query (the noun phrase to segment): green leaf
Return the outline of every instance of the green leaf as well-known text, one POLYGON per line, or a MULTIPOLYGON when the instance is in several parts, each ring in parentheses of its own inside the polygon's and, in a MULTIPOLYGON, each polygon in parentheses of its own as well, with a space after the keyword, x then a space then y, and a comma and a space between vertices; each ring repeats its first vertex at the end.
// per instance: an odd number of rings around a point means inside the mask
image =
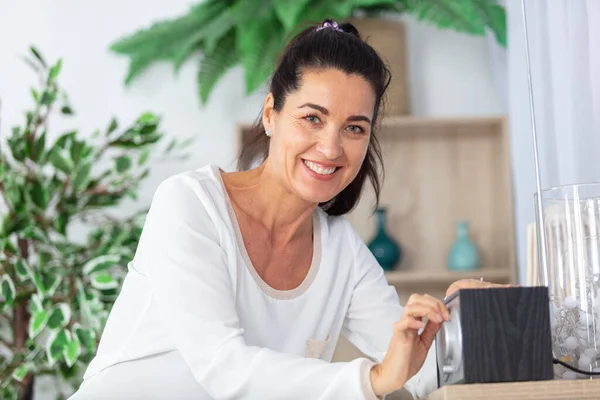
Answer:
POLYGON ((27 226, 22 232, 22 235, 24 239, 31 239, 37 242, 42 243, 48 243, 48 238, 45 232, 38 226, 32 225, 27 226))
POLYGON ((235 47, 235 33, 232 31, 222 39, 213 51, 205 53, 204 58, 200 60, 200 65, 197 78, 199 88, 199 92, 202 103, 206 103, 211 92, 225 72, 238 63, 239 57, 235 47))
POLYGON ((137 123, 147 125, 156 125, 158 124, 160 120, 158 116, 150 112, 145 112, 138 117, 136 121, 137 123))
POLYGON ((131 58, 128 70, 124 82, 126 86, 130 85, 132 81, 148 68, 155 59, 154 55, 150 54, 134 54, 131 58))
POLYGON ((5 303, 9 305, 13 304, 16 294, 15 286, 9 274, 3 274, 0 283, 0 293, 3 297, 5 303))
POLYGON ((56 92, 50 89, 48 89, 43 92, 40 100, 40 104, 48 106, 52 104, 56 99, 56 92))
POLYGON ((212 19, 215 15, 207 13, 207 9, 222 1, 205 1, 200 4, 193 7, 191 11, 179 17, 161 21, 153 24, 148 28, 142 29, 130 35, 123 37, 111 45, 110 48, 113 52, 129 55, 139 53, 144 53, 151 54, 153 59, 163 59, 168 58, 172 51, 175 44, 182 38, 187 37, 212 19))
POLYGON ((287 0, 273 0, 273 6, 277 16, 284 26, 286 30, 291 31, 300 21, 300 17, 303 11, 306 7, 311 1, 309 0, 297 0, 293 1, 287 0))
POLYGON ((2 392, 0 398, 2 398, 2 400, 17 400, 18 398, 18 392, 19 394, 18 387, 15 385, 10 385, 10 381, 8 379, 4 385, 2 385, 2 392))
POLYGON ((342 3, 338 2, 323 1, 321 2, 313 2, 310 6, 306 8, 302 15, 303 21, 314 22, 320 22, 326 19, 341 20, 350 16, 348 10, 353 8, 351 3, 345 2, 342 3))
POLYGON ((28 372, 29 372, 29 366, 26 364, 24 364, 18 367, 13 371, 12 378, 18 382, 22 382, 25 378, 26 377, 28 372))
POLYGON ((95 288, 101 290, 117 288, 118 286, 118 281, 111 275, 107 273, 97 273, 91 276, 91 285, 95 288))
POLYGON ((26 142, 24 136, 19 136, 12 134, 14 135, 7 140, 12 155, 15 160, 23 162, 26 156, 26 142))
POLYGON ((62 66, 62 59, 59 59, 57 63, 52 67, 51 67, 48 78, 48 83, 52 83, 55 81, 59 74, 62 66))
POLYGON ((150 148, 146 148, 144 149, 143 149, 139 156, 138 161, 138 166, 145 164, 149 157, 150 153, 150 148))
POLYGON ((85 275, 89 275, 111 268, 120 262, 120 258, 118 255, 110 254, 108 255, 103 255, 90 260, 83 266, 82 271, 85 275))
POLYGON ((70 106, 66 105, 62 107, 61 108, 61 113, 64 115, 72 115, 74 114, 73 110, 70 106))
POLYGON ((41 161, 43 159, 46 141, 46 130, 43 131, 43 132, 36 140, 30 155, 30 158, 35 162, 41 161))
POLYGON ((67 152, 65 151, 54 148, 49 155, 49 160, 54 167, 68 175, 73 171, 74 165, 67 152))
POLYGON ((71 159, 76 166, 82 158, 82 156, 86 150, 86 146, 85 142, 76 140, 73 140, 71 146, 71 152, 70 150, 71 159))
POLYGON ((207 34, 215 29, 221 22, 218 18, 230 5, 223 1, 205 1, 203 9, 191 10, 198 21, 198 27, 188 35, 182 38, 181 42, 177 44, 172 59, 176 71, 178 71, 184 62, 194 51, 203 49, 207 34))
POLYGON ((47 326, 51 329, 58 329, 62 328, 67 325, 71 317, 71 309, 68 304, 64 303, 58 303, 53 309, 48 320, 47 326))
POLYGON ((49 296, 53 295, 60 284, 63 278, 57 274, 54 270, 45 270, 43 276, 43 281, 45 289, 45 293, 49 296))
POLYGON ((132 190, 127 190, 126 193, 126 195, 130 198, 135 201, 138 199, 137 194, 132 190))
POLYGON ((507 46, 507 35, 506 12, 503 6, 493 4, 486 9, 487 13, 487 26, 493 31, 495 36, 498 43, 505 47, 507 46))
POLYGON ((118 128, 118 121, 113 117, 110 122, 105 134, 107 137, 112 133, 118 128))
POLYGON ((35 338, 46 326, 48 322, 49 316, 48 312, 44 310, 39 310, 32 315, 29 322, 28 332, 29 338, 35 338))
POLYGON ((33 202, 36 206, 43 210, 47 207, 49 200, 49 192, 45 186, 40 181, 36 179, 31 185, 31 191, 30 195, 33 202))
POLYGON ((84 328, 77 325, 74 330, 76 336, 78 340, 81 344, 87 351, 91 353, 95 353, 96 349, 96 336, 94 330, 84 328))
POLYGON ((34 100, 36 104, 38 104, 40 99, 39 93, 33 88, 31 88, 31 93, 34 100))
POLYGON ((72 340, 71 339, 63 350, 63 356, 68 367, 72 367, 75 363, 81 354, 81 346, 79 341, 76 336, 72 340))
MULTIPOLYGON (((30 313, 32 316, 37 313, 43 310, 43 303, 42 296, 36 293, 35 293, 31 296, 28 309, 30 313)), ((31 324, 31 320, 30 318, 30 322, 31 324)))
POLYGON ((89 183, 91 179, 91 175, 92 163, 90 162, 83 162, 78 168, 76 172, 75 177, 73 180, 73 188, 78 191, 85 189, 89 183))
POLYGON ((62 235, 66 235, 66 230, 70 217, 69 213, 62 212, 57 215, 57 216, 54 223, 54 228, 55 226, 56 231, 62 235))
POLYGON ((425 2, 421 0, 405 0, 406 6, 406 11, 416 16, 419 21, 427 21, 434 24, 438 27, 444 29, 453 29, 459 32, 481 35, 485 34, 485 25, 479 16, 479 12, 473 0, 443 0, 429 1, 425 2))
POLYGON ((42 295, 46 293, 46 289, 41 276, 38 271, 33 268, 29 268, 29 271, 30 277, 39 294, 42 295))
POLYGON ((43 67, 46 68, 47 66, 47 65, 44 59, 41 54, 34 46, 30 46, 30 51, 43 67))
POLYGON ((7 236, 11 235, 12 233, 19 232, 27 228, 30 224, 30 220, 25 216, 19 215, 15 216, 7 212, 4 217, 2 225, 2 229, 1 234, 7 236))
POLYGON ((22 281, 28 279, 29 277, 29 267, 26 260, 19 258, 15 263, 15 270, 17 275, 22 281))
POLYGON ((75 138, 78 132, 74 131, 70 131, 61 135, 56 141, 54 147, 54 148, 58 148, 65 149, 69 146, 66 146, 71 143, 75 138))
POLYGON ((117 172, 121 173, 126 171, 131 167, 132 163, 131 158, 127 156, 121 156, 116 159, 116 168, 117 172))
POLYGON ((71 334, 66 330, 64 329, 57 332, 52 332, 46 343, 46 353, 49 365, 49 366, 53 366, 56 362, 60 360, 64 350, 67 346, 71 339, 71 334))
POLYGON ((277 61, 277 57, 284 41, 284 29, 280 22, 271 15, 259 23, 255 22, 246 26, 242 25, 237 25, 237 49, 240 55, 242 64, 244 65, 246 93, 248 94, 253 92, 266 81, 271 74, 277 61))

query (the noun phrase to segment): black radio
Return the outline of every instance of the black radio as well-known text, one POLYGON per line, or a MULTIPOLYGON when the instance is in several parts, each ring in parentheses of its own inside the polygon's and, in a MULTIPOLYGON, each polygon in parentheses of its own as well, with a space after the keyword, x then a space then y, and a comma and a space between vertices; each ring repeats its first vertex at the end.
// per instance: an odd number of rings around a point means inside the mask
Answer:
POLYGON ((445 299, 445 303, 450 313, 450 320, 444 323, 436 337, 436 352, 438 368, 438 387, 455 384, 527 381, 553 379, 553 356, 552 352, 548 289, 544 287, 513 287, 507 288, 462 289, 445 299))

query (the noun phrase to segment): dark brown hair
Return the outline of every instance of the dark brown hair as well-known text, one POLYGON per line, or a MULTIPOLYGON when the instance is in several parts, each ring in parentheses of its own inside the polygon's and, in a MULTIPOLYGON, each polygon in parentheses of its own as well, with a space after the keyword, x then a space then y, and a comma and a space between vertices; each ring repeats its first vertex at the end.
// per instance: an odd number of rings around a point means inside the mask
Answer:
MULTIPOLYGON (((383 164, 380 146, 375 133, 375 127, 385 93, 391 78, 389 69, 374 49, 362 40, 357 29, 351 23, 343 23, 338 26, 334 21, 326 20, 322 24, 305 29, 292 39, 283 53, 270 81, 270 90, 274 98, 274 110, 278 112, 282 109, 287 95, 299 88, 303 70, 334 68, 349 74, 360 75, 371 84, 376 96, 376 100, 372 123, 372 131, 366 156, 356 178, 335 197, 319 206, 330 215, 343 215, 351 211, 359 201, 366 179, 369 178, 376 196, 375 208, 378 204, 383 174, 383 164)), ((264 161, 269 153, 269 137, 265 135, 261 112, 253 127, 248 141, 241 150, 238 161, 238 170, 247 170, 264 161)))

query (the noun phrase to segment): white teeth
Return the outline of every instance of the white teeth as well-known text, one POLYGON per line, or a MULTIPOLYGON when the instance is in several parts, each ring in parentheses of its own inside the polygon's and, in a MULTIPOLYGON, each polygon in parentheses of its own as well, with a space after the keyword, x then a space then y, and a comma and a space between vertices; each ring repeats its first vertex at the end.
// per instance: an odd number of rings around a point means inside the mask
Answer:
POLYGON ((329 175, 336 171, 336 167, 330 167, 326 168, 307 160, 304 160, 305 165, 310 169, 315 172, 322 175, 329 175))

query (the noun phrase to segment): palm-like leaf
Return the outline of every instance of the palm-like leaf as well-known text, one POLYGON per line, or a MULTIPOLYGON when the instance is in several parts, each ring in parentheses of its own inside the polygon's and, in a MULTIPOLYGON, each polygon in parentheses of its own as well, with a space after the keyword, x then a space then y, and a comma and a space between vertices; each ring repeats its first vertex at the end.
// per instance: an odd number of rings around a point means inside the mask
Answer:
POLYGON ((218 44, 212 52, 206 52, 203 59, 200 62, 197 78, 199 89, 199 93, 202 103, 206 103, 210 93, 218 81, 225 72, 239 62, 239 56, 235 47, 235 34, 234 30, 230 30, 230 32, 221 39, 218 44))
POLYGON ((306 23, 315 23, 327 18, 341 20, 352 17, 356 11, 409 13, 442 29, 450 29, 474 35, 482 35, 490 28, 500 44, 506 46, 506 17, 504 9, 494 0, 270 0, 206 0, 191 8, 187 14, 180 17, 156 23, 149 28, 141 30, 114 43, 110 48, 117 53, 127 55, 130 59, 129 71, 125 80, 127 85, 153 62, 167 60, 173 62, 176 72, 195 51, 204 53, 198 73, 199 94, 203 103, 207 101, 210 92, 226 71, 237 63, 241 63, 245 73, 245 85, 247 94, 254 91, 268 78, 284 39, 297 32, 306 23))
MULTIPOLYGON (((228 29, 223 31, 223 22, 223 17, 226 16, 226 10, 230 5, 224 1, 209 1, 203 4, 206 8, 199 21, 198 28, 188 36, 180 37, 180 42, 173 53, 172 59, 176 72, 189 56, 197 50, 203 49, 205 42, 217 41, 228 29), (217 29, 222 32, 219 36, 217 29)), ((209 49, 215 45, 208 45, 209 49)))
POLYGON ((293 1, 285 0, 273 0, 274 11, 286 30, 290 31, 295 28, 303 12, 311 1, 312 0, 297 0, 293 1))
POLYGON ((260 24, 248 24, 247 26, 239 25, 237 31, 237 47, 245 72, 245 85, 247 94, 251 93, 257 89, 271 74, 279 52, 283 44, 284 38, 284 30, 283 26, 273 13, 264 18, 260 24))
MULTIPOLYGON (((128 73, 125 79, 126 85, 142 73, 148 66, 157 61, 172 60, 177 64, 182 64, 181 59, 191 54, 189 41, 181 39, 193 36, 194 44, 205 38, 195 35, 200 31, 206 36, 213 31, 201 29, 214 18, 220 16, 226 8, 226 3, 222 3, 218 0, 210 0, 192 8, 189 13, 181 17, 156 23, 149 28, 140 31, 119 40, 111 45, 111 50, 117 53, 130 56, 130 64, 128 73)), ((195 47, 193 43, 191 47, 195 47)))
POLYGON ((404 0, 405 8, 408 12, 414 15, 420 20, 427 20, 444 29, 451 28, 461 32, 480 35, 485 33, 485 24, 480 18, 478 9, 472 0, 404 0))

